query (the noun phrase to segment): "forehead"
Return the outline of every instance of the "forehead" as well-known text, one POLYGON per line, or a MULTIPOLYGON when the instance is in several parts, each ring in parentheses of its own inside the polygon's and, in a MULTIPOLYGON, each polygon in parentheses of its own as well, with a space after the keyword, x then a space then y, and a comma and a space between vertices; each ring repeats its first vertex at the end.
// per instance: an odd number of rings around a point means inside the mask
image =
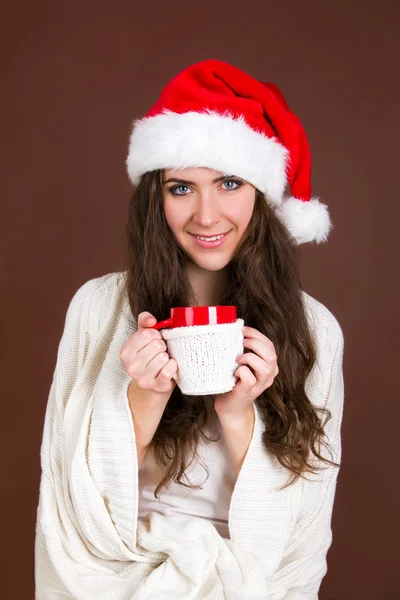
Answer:
POLYGON ((182 169, 164 169, 164 179, 168 179, 173 178, 182 179, 201 182, 206 182, 214 180, 214 179, 225 175, 223 172, 215 170, 205 167, 190 167, 182 169))

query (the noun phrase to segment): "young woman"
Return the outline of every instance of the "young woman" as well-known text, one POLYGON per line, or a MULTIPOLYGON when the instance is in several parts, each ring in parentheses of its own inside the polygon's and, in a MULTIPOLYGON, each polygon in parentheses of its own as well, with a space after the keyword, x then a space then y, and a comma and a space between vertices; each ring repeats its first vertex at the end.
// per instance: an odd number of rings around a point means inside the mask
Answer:
POLYGON ((327 553, 332 541, 331 518, 341 454, 340 432, 343 408, 343 333, 337 320, 325 306, 302 290, 298 266, 298 244, 325 241, 332 226, 326 205, 311 197, 309 148, 302 126, 275 85, 259 82, 231 65, 212 59, 188 67, 169 82, 146 117, 133 123, 127 165, 134 188, 127 228, 127 248, 122 271, 87 281, 75 294, 69 306, 48 402, 41 453, 42 471, 35 544, 36 600, 73 598, 85 600, 172 599, 315 599, 327 568, 327 553), (168 317, 171 306, 234 305, 243 321, 244 353, 237 357, 236 384, 230 392, 206 396, 185 396, 176 384, 177 364, 168 354, 161 332, 152 327, 157 321, 168 317))

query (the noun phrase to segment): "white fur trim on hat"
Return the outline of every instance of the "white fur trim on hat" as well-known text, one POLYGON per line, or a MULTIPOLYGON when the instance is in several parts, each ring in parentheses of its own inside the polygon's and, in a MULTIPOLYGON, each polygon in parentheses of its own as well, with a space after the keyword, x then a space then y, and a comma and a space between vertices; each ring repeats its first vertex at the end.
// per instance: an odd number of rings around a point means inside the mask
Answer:
POLYGON ((326 241, 330 231, 333 226, 330 220, 328 209, 326 205, 320 202, 318 198, 313 198, 309 201, 304 201, 291 197, 283 201, 282 205, 275 209, 278 215, 296 240, 298 244, 314 241, 318 243, 326 241))
POLYGON ((135 186, 143 174, 151 170, 167 168, 174 169, 183 169, 189 167, 206 167, 220 171, 227 175, 235 175, 249 182, 266 195, 271 204, 280 205, 287 181, 286 166, 289 151, 275 138, 271 138, 251 128, 242 116, 235 117, 227 112, 222 114, 209 110, 200 113, 192 111, 181 114, 166 110, 161 114, 135 121, 133 125, 126 164, 130 179, 135 186))

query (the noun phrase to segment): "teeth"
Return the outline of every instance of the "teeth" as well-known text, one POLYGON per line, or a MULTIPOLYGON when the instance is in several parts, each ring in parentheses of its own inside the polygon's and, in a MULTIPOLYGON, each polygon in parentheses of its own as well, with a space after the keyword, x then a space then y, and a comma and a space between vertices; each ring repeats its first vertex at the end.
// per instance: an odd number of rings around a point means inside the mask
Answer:
POLYGON ((223 236, 222 234, 221 236, 207 237, 208 238, 197 236, 196 235, 197 239, 199 239, 205 241, 213 241, 221 239, 223 236))

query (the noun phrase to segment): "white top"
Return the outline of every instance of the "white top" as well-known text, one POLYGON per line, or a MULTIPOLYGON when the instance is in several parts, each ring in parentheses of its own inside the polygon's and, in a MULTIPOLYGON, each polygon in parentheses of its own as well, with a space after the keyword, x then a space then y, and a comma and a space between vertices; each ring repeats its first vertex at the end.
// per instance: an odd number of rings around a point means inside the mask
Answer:
MULTIPOLYGON (((287 483, 288 473, 261 443, 265 427, 257 406, 253 403, 255 422, 249 446, 231 496, 228 518, 230 539, 224 539, 208 520, 186 514, 166 516, 153 511, 145 522, 138 519, 139 492, 136 441, 127 392, 131 380, 120 359, 121 348, 136 329, 131 315, 122 273, 114 273, 88 281, 80 287, 70 302, 47 404, 41 451, 41 477, 35 541, 35 570, 36 600, 152 600, 211 600, 317 600, 319 587, 327 569, 327 553, 332 541, 331 520, 338 470, 330 466, 281 490, 277 489, 287 483)), ((325 426, 326 439, 332 450, 332 456, 322 447, 323 454, 337 463, 341 461, 341 425, 343 410, 343 335, 339 323, 324 305, 303 292, 304 303, 312 332, 317 341, 317 361, 306 381, 306 393, 315 406, 328 408, 333 416, 325 426)))
POLYGON ((154 492, 158 484, 162 479, 166 469, 156 463, 152 452, 148 451, 139 471, 138 517, 144 520, 148 512, 156 512, 167 516, 176 514, 181 515, 189 515, 207 520, 214 525, 221 537, 229 539, 228 515, 231 497, 236 479, 236 473, 226 445, 221 427, 216 435, 209 427, 208 432, 212 433, 213 441, 219 434, 219 440, 206 443, 200 439, 198 450, 200 461, 194 460, 192 465, 187 469, 186 474, 191 484, 201 485, 201 489, 187 488, 172 481, 167 488, 163 488, 159 494, 159 498, 155 498, 154 492), (209 475, 207 479, 207 473, 201 463, 207 466, 209 475))

